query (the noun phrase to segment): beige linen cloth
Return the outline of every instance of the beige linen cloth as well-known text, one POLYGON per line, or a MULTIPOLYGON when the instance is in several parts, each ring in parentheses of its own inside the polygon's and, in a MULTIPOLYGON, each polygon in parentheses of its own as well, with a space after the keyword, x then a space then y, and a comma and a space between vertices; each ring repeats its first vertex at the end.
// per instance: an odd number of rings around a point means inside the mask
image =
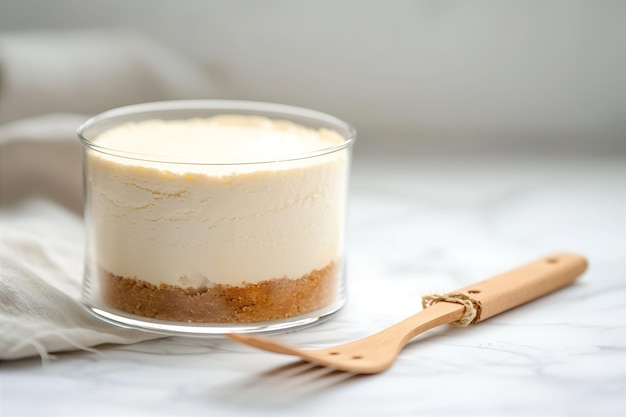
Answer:
POLYGON ((114 107, 135 103, 170 99, 207 98, 214 90, 209 78, 201 69, 169 50, 141 36, 125 32, 83 32, 23 33, 0 34, 0 361, 40 355, 44 360, 53 357, 52 353, 79 349, 87 350, 104 343, 128 344, 159 337, 153 334, 112 326, 91 316, 80 306, 84 247, 82 210, 82 174, 80 145, 75 133, 78 126, 89 116, 114 107))

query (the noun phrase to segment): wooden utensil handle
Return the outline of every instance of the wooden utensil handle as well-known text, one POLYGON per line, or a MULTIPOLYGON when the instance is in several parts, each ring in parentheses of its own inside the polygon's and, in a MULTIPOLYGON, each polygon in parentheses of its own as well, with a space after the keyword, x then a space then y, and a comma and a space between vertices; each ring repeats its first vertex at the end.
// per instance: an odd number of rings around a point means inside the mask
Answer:
POLYGON ((542 296, 570 284, 587 269, 587 260, 580 255, 564 253, 555 253, 515 269, 463 288, 457 291, 471 298, 478 307, 479 312, 473 323, 478 322, 542 296))

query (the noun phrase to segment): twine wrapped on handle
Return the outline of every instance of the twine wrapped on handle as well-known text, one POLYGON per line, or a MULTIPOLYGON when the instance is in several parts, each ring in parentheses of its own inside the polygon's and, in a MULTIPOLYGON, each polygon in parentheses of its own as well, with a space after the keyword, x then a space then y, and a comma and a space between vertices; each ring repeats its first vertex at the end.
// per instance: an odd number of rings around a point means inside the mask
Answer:
POLYGON ((479 301, 465 294, 458 292, 451 292, 453 293, 441 294, 433 294, 422 296, 422 307, 425 309, 436 303, 441 301, 450 302, 461 304, 465 307, 464 316, 460 319, 450 323, 452 325, 466 327, 476 322, 480 318, 481 305, 479 301))

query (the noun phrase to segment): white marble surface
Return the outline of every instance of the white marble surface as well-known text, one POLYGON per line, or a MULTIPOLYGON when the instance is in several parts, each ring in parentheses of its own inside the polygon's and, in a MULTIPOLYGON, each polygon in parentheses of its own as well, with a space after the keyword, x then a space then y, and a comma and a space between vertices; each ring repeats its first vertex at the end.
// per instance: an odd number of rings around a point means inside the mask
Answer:
POLYGON ((450 291, 554 251, 565 250, 587 255, 591 267, 575 285, 469 328, 441 327, 418 337, 403 351, 392 368, 376 376, 355 376, 302 365, 290 357, 266 353, 220 338, 206 339, 170 338, 133 345, 100 347, 97 353, 81 352, 58 354, 56 360, 43 364, 36 358, 2 363, 0 378, 0 414, 4 416, 62 415, 67 416, 185 416, 189 415, 268 416, 563 415, 597 416, 626 415, 626 220, 626 158, 467 158, 463 159, 383 157, 356 157, 353 174, 349 223, 349 303, 334 320, 301 331, 275 336, 280 340, 306 347, 321 347, 366 335, 420 310, 420 295, 436 291, 450 291))

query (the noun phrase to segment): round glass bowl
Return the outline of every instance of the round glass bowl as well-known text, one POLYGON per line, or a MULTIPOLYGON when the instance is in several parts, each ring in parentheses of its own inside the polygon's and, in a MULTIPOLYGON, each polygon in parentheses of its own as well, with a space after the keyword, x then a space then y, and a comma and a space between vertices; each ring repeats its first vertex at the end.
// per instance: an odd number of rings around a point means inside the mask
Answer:
POLYGON ((236 332, 272 332, 313 324, 334 315, 345 303, 345 222, 351 148, 357 134, 352 126, 332 116, 312 110, 270 103, 211 100, 153 102, 110 110, 88 120, 77 130, 84 152, 86 251, 83 297, 86 308, 101 319, 118 325, 165 334, 203 335, 236 332))

